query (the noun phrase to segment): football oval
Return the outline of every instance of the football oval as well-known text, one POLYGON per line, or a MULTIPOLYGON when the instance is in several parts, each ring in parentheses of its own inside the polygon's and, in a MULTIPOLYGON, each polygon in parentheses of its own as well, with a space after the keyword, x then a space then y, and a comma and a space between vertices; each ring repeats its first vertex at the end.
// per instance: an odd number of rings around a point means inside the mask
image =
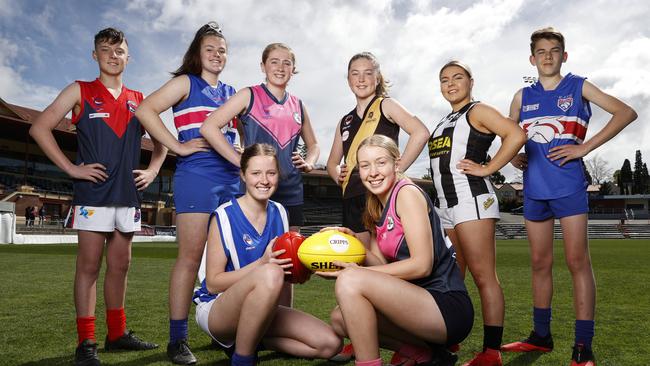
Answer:
POLYGON ((362 264, 365 258, 366 251, 364 245, 355 237, 336 230, 329 230, 310 235, 300 246, 298 250, 298 257, 305 267, 313 271, 335 271, 340 270, 340 267, 335 266, 331 263, 334 261, 348 262, 362 264))

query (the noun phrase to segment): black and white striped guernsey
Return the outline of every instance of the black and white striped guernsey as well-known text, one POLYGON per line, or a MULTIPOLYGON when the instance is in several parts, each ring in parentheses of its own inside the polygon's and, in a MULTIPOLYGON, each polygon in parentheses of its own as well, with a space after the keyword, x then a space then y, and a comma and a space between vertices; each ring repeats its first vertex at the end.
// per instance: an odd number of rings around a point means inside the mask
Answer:
POLYGON ((457 163, 463 159, 469 159, 477 163, 485 163, 488 156, 488 150, 496 135, 480 132, 469 123, 469 112, 478 102, 470 102, 459 110, 448 115, 438 123, 429 139, 428 144, 431 172, 436 198, 436 206, 442 208, 449 208, 458 204, 459 200, 466 199, 493 192, 492 186, 487 177, 480 177, 462 174, 456 167, 457 163))

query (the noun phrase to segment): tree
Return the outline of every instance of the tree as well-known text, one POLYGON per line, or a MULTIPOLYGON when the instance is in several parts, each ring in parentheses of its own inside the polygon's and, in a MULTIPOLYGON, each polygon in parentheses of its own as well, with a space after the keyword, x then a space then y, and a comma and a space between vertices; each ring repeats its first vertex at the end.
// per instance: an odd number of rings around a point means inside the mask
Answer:
POLYGON ((641 180, 642 186, 641 184, 642 189, 640 193, 645 194, 650 193, 650 177, 646 163, 643 163, 642 169, 641 172, 641 180))
POLYGON ((597 154, 592 157, 592 158, 585 161, 585 165, 593 180, 595 184, 600 184, 611 179, 612 174, 612 170, 608 167, 608 163, 597 154))
POLYGON ((642 160, 642 155, 640 150, 636 150, 635 156, 635 160, 633 176, 632 194, 640 194, 644 192, 644 188, 643 173, 643 166, 644 164, 642 160))
POLYGON ((620 171, 618 184, 622 195, 627 195, 632 194, 633 176, 630 160, 625 159, 620 171))
POLYGON ((427 168, 427 172, 421 177, 421 179, 430 180, 432 179, 431 168, 427 168))

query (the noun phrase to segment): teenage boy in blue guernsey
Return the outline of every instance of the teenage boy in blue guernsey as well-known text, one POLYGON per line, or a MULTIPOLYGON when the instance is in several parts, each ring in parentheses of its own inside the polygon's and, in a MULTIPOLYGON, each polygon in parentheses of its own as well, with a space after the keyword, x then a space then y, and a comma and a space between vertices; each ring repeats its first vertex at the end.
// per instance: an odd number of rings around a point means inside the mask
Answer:
POLYGON ((582 158, 615 136, 638 116, 636 112, 622 101, 604 92, 584 78, 570 73, 561 75, 561 66, 567 59, 564 36, 552 27, 536 30, 531 36, 531 50, 530 63, 538 69, 538 80, 531 85, 518 91, 513 98, 509 116, 518 122, 527 134, 525 153, 517 155, 511 162, 515 167, 524 171, 524 214, 531 255, 534 328, 527 339, 501 346, 503 351, 520 352, 538 351, 549 352, 554 348, 550 330, 553 283, 552 276, 553 254, 553 228, 555 219, 559 219, 562 229, 566 262, 572 277, 575 314, 575 338, 571 366, 595 366, 591 344, 594 333, 594 322, 596 287, 590 258, 587 231, 588 200, 582 158), (586 141, 585 139, 591 113, 590 101, 612 115, 603 128, 586 141))

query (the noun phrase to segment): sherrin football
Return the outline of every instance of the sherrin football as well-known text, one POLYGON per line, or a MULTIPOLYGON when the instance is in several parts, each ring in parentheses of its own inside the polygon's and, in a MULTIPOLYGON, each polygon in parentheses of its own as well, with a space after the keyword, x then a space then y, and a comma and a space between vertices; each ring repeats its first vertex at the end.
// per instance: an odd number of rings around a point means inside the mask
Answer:
POLYGON ((298 250, 305 239, 301 234, 290 231, 283 234, 277 238, 273 245, 273 251, 277 251, 285 248, 285 252, 276 258, 281 259, 290 258, 293 265, 290 269, 291 274, 285 276, 285 280, 291 283, 297 283, 301 284, 305 282, 309 279, 311 272, 306 268, 305 268, 298 258, 298 250))
POLYGON ((364 261, 366 251, 364 245, 355 237, 336 230, 328 230, 311 235, 303 242, 298 250, 298 257, 305 267, 313 271, 336 271, 342 269, 332 264, 333 261, 349 262, 360 264, 364 261))

